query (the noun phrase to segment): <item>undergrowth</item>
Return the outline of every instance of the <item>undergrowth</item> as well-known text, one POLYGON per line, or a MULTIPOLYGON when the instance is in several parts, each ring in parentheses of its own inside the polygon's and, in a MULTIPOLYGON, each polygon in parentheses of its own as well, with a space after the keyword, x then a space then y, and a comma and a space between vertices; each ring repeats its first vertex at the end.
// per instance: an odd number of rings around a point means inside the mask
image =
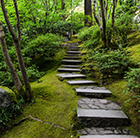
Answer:
POLYGON ((77 138, 79 134, 76 133, 75 128, 79 128, 75 119, 75 114, 74 110, 77 106, 77 101, 80 97, 76 96, 75 92, 71 86, 66 83, 59 81, 57 76, 54 74, 57 74, 57 69, 60 65, 64 54, 64 51, 62 51, 58 53, 57 54, 55 58, 57 62, 55 63, 55 67, 47 71, 46 70, 46 75, 42 77, 42 78, 35 82, 31 83, 31 85, 35 98, 35 103, 33 104, 25 105, 23 110, 23 114, 22 114, 16 118, 17 119, 13 121, 13 124, 18 122, 25 117, 30 119, 25 120, 25 121, 1 134, 0 135, 1 138, 26 138, 33 138, 31 137, 38 138, 68 138, 73 137, 77 138), (41 120, 42 120, 42 122, 31 118, 30 115, 35 118, 41 120), (55 125, 58 125, 64 128, 65 128, 65 130, 59 127, 55 127, 55 125), (45 122, 54 123, 54 126, 50 124, 44 123, 45 122))

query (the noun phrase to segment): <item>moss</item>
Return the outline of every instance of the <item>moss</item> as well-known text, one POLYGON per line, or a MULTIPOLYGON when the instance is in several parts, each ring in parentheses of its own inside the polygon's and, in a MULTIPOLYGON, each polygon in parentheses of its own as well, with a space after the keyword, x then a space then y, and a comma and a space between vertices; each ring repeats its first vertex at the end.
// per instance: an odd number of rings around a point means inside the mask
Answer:
POLYGON ((132 46, 127 49, 128 50, 132 53, 130 53, 131 56, 130 57, 137 62, 140 62, 140 44, 138 44, 133 46, 132 46))
POLYGON ((140 129, 140 113, 138 111, 140 107, 139 102, 138 104, 138 99, 132 99, 128 102, 126 102, 129 98, 130 93, 129 93, 126 95, 123 91, 125 88, 127 82, 124 80, 117 80, 119 81, 115 81, 111 84, 107 86, 107 90, 108 89, 112 92, 113 96, 111 98, 107 98, 113 101, 119 103, 117 104, 121 105, 122 109, 127 115, 131 121, 131 126, 128 127, 128 129, 129 129, 134 133, 132 134, 136 135, 140 136, 139 127, 140 129))
POLYGON ((7 91, 8 95, 10 96, 10 100, 13 101, 17 101, 17 98, 15 92, 14 92, 10 89, 8 87, 0 86, 1 89, 2 87, 2 89, 7 91))
MULTIPOLYGON (((34 138, 69 138, 71 137, 76 138, 79 136, 75 132, 71 127, 73 122, 72 118, 73 116, 73 111, 77 106, 77 102, 80 97, 76 96, 76 94, 72 87, 69 85, 64 81, 63 82, 59 81, 57 76, 55 75, 59 72, 57 72, 57 69, 61 62, 62 57, 63 55, 62 53, 58 53, 55 58, 57 60, 57 64, 55 63, 56 66, 50 70, 46 70, 46 75, 42 77, 42 78, 35 82, 31 83, 31 85, 35 98, 35 102, 34 104, 26 105, 25 106, 23 111, 27 118, 30 115, 43 121, 46 122, 55 123, 53 124, 61 126, 67 129, 65 130, 64 130, 60 128, 53 127, 52 125, 41 122, 35 120, 29 119, 17 126, 12 128, 11 130, 7 131, 0 135, 1 138, 34 138)), ((20 120, 25 117, 22 115, 18 117, 17 117, 15 121, 13 122, 17 122, 20 120)))

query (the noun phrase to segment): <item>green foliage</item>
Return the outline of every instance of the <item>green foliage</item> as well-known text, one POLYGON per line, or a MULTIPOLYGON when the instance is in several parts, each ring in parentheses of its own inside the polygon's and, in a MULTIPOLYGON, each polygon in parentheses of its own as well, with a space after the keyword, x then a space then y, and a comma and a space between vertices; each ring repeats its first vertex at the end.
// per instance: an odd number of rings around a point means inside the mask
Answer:
POLYGON ((126 72, 126 74, 124 78, 125 78, 127 82, 126 87, 126 89, 124 91, 127 95, 130 91, 130 99, 137 98, 138 98, 138 99, 140 103, 140 68, 131 68, 129 72, 126 72))
POLYGON ((11 102, 10 105, 8 105, 5 109, 1 108, 0 111, 0 127, 1 131, 7 127, 8 125, 12 120, 13 119, 20 113, 22 112, 22 104, 24 104, 24 101, 22 97, 21 99, 16 102, 11 102))
POLYGON ((120 18, 122 16, 127 13, 127 14, 132 15, 136 14, 135 13, 138 9, 138 7, 136 6, 129 7, 128 5, 122 5, 117 8, 116 9, 115 16, 116 18, 120 18))
POLYGON ((31 41, 28 45, 28 47, 27 47, 23 50, 23 54, 24 53, 26 57, 30 57, 32 59, 30 60, 41 58, 39 57, 43 57, 43 60, 46 61, 52 61, 55 54, 56 53, 57 53, 60 48, 59 44, 61 43, 63 39, 59 36, 52 34, 47 33, 46 35, 41 35, 39 36, 35 39, 31 41))
POLYGON ((102 79, 110 78, 114 78, 118 77, 122 78, 125 73, 125 71, 127 71, 130 66, 136 66, 136 64, 132 62, 129 58, 129 52, 124 50, 116 50, 112 51, 102 50, 98 50, 100 51, 96 51, 88 52, 87 57, 86 64, 90 69, 90 71, 94 70, 99 71, 100 74, 102 74, 102 79))
POLYGON ((96 47, 100 44, 100 40, 101 36, 99 28, 97 26, 93 26, 88 28, 86 26, 85 28, 80 30, 78 38, 82 40, 83 42, 84 40, 84 45, 80 48, 84 49, 88 49, 86 50, 91 49, 92 49, 96 47))
POLYGON ((135 25, 134 25, 132 21, 133 15, 131 15, 127 13, 123 13, 122 16, 121 16, 117 18, 116 18, 114 27, 112 30, 111 23, 110 21, 107 25, 107 39, 112 41, 109 42, 109 46, 114 49, 114 48, 117 49, 117 48, 122 49, 123 47, 128 45, 127 42, 127 35, 131 33, 133 30, 135 25), (110 36, 110 34, 112 31, 112 36, 110 36))

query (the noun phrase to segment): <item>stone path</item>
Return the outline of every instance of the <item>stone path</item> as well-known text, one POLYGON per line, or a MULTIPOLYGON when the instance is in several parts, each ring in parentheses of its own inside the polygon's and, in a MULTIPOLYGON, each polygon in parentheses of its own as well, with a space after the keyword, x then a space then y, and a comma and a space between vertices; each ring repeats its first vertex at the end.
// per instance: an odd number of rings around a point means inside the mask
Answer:
POLYGON ((130 121, 126 114, 122 111, 120 106, 117 104, 109 100, 104 99, 104 98, 112 95, 112 93, 104 87, 98 87, 96 86, 96 82, 91 80, 87 80, 85 75, 81 74, 81 66, 82 66, 80 49, 77 43, 72 43, 74 44, 69 44, 67 45, 68 51, 66 51, 66 54, 62 62, 63 65, 58 70, 58 72, 64 72, 60 74, 55 74, 58 76, 63 79, 75 79, 66 81, 68 84, 78 86, 75 89, 77 95, 81 95, 85 97, 86 98, 82 98, 78 101, 77 110, 77 117, 80 122, 85 125, 85 128, 78 131, 81 135, 80 138, 138 138, 137 136, 131 135, 131 133, 128 129, 124 129, 120 126, 128 126, 130 123, 130 121), (72 73, 67 73, 67 72, 71 72, 72 73))

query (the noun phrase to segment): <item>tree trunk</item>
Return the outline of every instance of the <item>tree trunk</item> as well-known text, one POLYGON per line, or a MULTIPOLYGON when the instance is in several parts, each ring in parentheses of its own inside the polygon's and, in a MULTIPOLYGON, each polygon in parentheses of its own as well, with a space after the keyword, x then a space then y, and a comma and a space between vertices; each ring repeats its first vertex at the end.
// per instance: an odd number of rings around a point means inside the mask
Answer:
POLYGON ((5 10, 4 0, 1 0, 1 5, 5 20, 7 24, 9 30, 12 36, 13 42, 15 47, 18 60, 18 61, 22 75, 23 80, 25 87, 27 95, 30 101, 31 99, 32 101, 33 95, 31 91, 31 89, 27 75, 26 69, 25 66, 23 59, 23 58, 20 45, 20 37, 18 36, 22 35, 19 33, 22 33, 18 30, 20 30, 20 23, 19 14, 17 6, 17 4, 16 0, 13 0, 16 13, 17 21, 18 38, 12 28, 11 24, 7 15, 6 8, 5 10))
POLYGON ((65 5, 64 0, 61 0, 61 10, 64 10, 65 9, 65 5))
POLYGON ((104 7, 103 0, 99 0, 101 8, 102 20, 102 25, 103 23, 102 27, 103 26, 102 34, 102 38, 104 45, 105 48, 107 46, 106 42, 107 44, 106 37, 106 20, 105 16, 104 7))
MULTIPOLYGON (((14 67, 8 52, 6 44, 5 37, 2 25, 1 21, 0 23, 0 42, 3 55, 5 61, 11 75, 17 90, 17 91, 21 92, 22 86, 21 82, 14 67)), ((23 93, 20 94, 23 96, 23 93)))
POLYGON ((91 0, 85 0, 84 3, 85 16, 87 16, 85 20, 85 26, 89 26, 88 27, 92 26, 92 11, 91 4, 91 0), (89 18, 90 16, 90 20, 89 18), (89 16, 89 17, 88 18, 88 16, 89 16))

